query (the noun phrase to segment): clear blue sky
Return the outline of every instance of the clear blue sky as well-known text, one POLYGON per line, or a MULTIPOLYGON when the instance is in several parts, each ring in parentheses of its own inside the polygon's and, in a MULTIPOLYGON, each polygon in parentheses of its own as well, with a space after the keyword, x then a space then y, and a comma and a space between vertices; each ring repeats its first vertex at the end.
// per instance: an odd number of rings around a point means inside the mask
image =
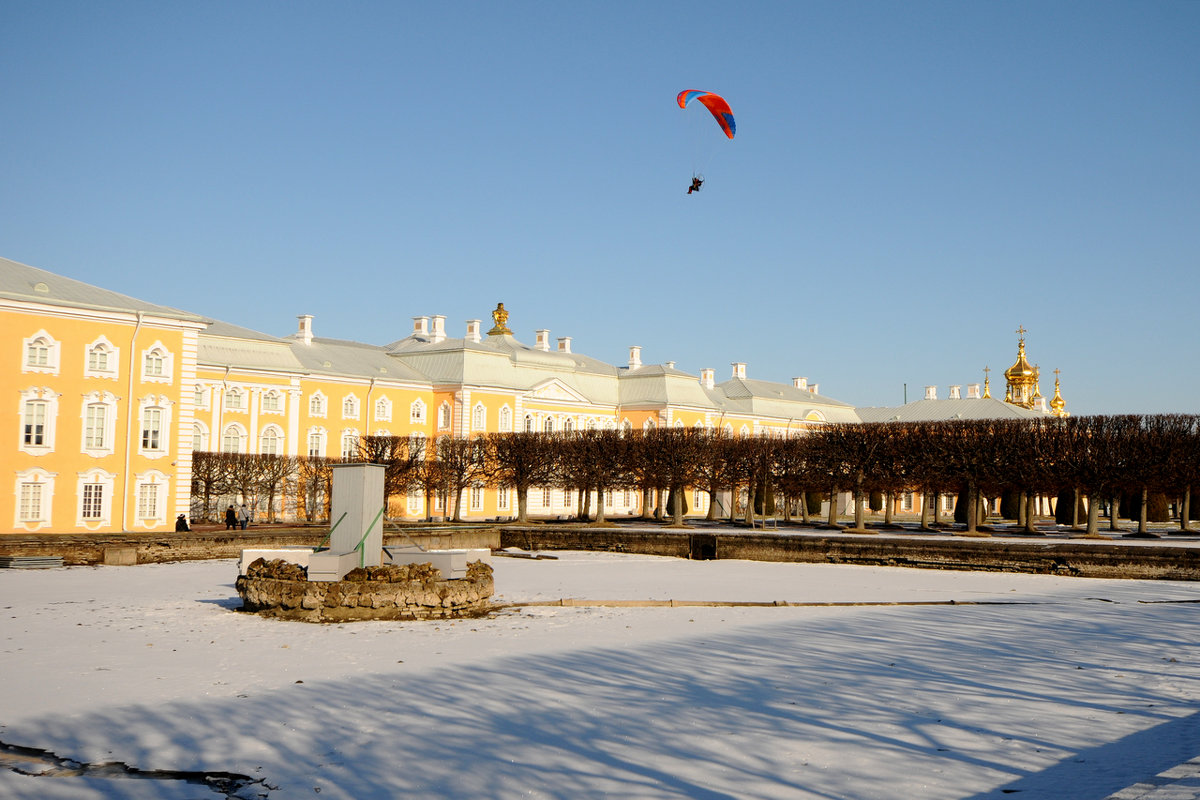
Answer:
POLYGON ((573 349, 621 365, 636 344, 645 360, 729 377, 731 361, 747 362, 748 377, 784 381, 805 375, 829 396, 859 405, 891 405, 921 397, 925 385, 981 383, 987 365, 1000 392, 1021 324, 1048 397, 1057 367, 1073 413, 1200 411, 1200 2, 408 2, 80 2, 0 0, 0 255, 140 297, 282 336, 294 332, 297 314, 314 314, 316 335, 383 344, 409 335, 412 316, 443 314, 454 337, 503 300, 518 338, 530 343, 537 328, 573 338, 573 349), (737 139, 707 138, 674 98, 685 87, 719 92, 737 116, 737 139), (696 165, 708 179, 700 195, 684 193, 696 165))

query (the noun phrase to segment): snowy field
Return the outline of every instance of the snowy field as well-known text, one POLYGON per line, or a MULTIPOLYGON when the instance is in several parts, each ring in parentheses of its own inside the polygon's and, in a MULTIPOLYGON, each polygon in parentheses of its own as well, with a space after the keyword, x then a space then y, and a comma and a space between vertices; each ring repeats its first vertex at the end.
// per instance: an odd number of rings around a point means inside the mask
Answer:
POLYGON ((495 558, 498 601, 517 602, 565 598, 863 603, 796 607, 524 607, 491 618, 450 622, 378 622, 320 626, 237 614, 234 561, 0 572, 0 797, 9 798, 397 798, 1089 798, 1154 796, 1155 775, 1200 755, 1200 584, 1073 579, 1043 576, 558 553, 556 559, 495 558))

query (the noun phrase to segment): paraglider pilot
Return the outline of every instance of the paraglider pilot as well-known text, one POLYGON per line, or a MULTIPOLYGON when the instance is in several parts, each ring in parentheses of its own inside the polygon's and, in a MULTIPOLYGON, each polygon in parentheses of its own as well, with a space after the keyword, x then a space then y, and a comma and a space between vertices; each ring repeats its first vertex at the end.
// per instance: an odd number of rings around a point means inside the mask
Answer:
POLYGON ((695 175, 692 179, 691 185, 687 192, 690 196, 691 193, 700 191, 703 181, 703 179, 695 175))

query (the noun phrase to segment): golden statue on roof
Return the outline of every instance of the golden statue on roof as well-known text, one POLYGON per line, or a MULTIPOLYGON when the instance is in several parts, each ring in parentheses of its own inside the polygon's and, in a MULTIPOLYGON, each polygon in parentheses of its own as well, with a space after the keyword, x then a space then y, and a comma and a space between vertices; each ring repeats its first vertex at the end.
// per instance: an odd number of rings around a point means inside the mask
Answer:
POLYGON ((512 335, 512 331, 507 327, 508 311, 504 308, 504 304, 501 301, 492 312, 492 317, 494 321, 494 326, 488 333, 489 336, 496 335, 512 335))

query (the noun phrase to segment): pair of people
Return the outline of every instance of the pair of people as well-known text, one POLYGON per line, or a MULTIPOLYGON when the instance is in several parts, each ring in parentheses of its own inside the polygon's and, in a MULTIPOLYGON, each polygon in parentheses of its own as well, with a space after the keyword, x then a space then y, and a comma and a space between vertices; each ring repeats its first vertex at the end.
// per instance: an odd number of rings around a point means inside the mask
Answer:
POLYGON ((242 504, 240 508, 235 511, 234 505, 228 506, 225 515, 225 524, 226 530, 239 529, 246 530, 250 518, 250 514, 245 504, 242 504))
POLYGON ((687 192, 690 196, 693 192, 699 192, 704 180, 698 176, 693 176, 691 184, 687 192))

